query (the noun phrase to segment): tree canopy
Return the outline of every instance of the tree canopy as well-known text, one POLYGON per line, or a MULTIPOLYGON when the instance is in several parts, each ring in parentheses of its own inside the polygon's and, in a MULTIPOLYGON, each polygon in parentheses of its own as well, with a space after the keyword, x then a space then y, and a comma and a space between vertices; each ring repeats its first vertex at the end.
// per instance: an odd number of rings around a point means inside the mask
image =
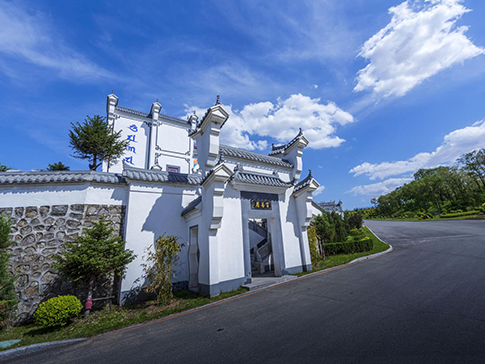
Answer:
POLYGON ((52 164, 48 164, 47 168, 45 169, 48 171, 69 171, 70 169, 70 167, 65 165, 61 162, 59 162, 52 164))
POLYGON ((87 116, 83 123, 71 123, 72 130, 69 131, 70 145, 73 150, 73 156, 80 159, 87 159, 89 162, 89 169, 95 171, 101 165, 103 161, 110 162, 115 162, 122 156, 129 143, 129 140, 122 140, 121 135, 121 131, 114 133, 112 128, 105 119, 99 115, 94 115, 94 117, 87 116))
POLYGON ((434 168, 418 170, 414 175, 414 180, 397 188, 391 192, 370 201, 375 207, 367 212, 367 217, 397 215, 413 212, 426 213, 442 213, 457 210, 463 210, 481 205, 485 200, 485 149, 481 149, 466 154, 459 158, 454 166, 441 166, 434 168))

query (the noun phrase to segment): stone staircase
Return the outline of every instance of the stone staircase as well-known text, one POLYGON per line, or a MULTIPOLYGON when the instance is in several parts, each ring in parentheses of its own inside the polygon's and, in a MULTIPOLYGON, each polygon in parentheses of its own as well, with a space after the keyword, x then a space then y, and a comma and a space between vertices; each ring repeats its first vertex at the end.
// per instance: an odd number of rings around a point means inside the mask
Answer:
POLYGON ((258 243, 251 247, 250 251, 251 263, 252 276, 262 274, 271 270, 271 264, 270 260, 272 253, 271 241, 268 240, 268 233, 266 229, 259 225, 250 219, 249 224, 249 229, 259 235, 261 239, 258 243))

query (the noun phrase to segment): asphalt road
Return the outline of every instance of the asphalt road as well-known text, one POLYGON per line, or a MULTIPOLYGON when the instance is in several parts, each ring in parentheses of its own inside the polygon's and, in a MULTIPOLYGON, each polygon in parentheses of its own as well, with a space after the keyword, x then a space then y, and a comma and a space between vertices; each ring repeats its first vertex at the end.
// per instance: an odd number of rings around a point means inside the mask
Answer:
POLYGON ((279 363, 485 363, 485 221, 455 221, 429 222, 367 222, 368 226, 384 240, 394 246, 394 251, 382 256, 232 300, 224 303, 161 322, 97 337, 73 346, 48 350, 15 359, 11 363, 279 363))

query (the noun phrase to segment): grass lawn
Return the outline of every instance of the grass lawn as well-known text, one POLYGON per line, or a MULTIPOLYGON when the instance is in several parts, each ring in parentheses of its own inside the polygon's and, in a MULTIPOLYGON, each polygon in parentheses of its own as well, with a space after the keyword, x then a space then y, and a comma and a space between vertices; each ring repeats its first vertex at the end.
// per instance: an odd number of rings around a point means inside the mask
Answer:
POLYGON ((215 297, 202 297, 187 291, 176 292, 175 297, 171 304, 164 306, 157 306, 155 301, 149 301, 141 304, 125 307, 113 306, 112 313, 107 309, 92 312, 88 319, 80 318, 76 318, 68 325, 64 327, 44 328, 33 325, 13 327, 1 332, 0 337, 0 341, 15 339, 22 339, 19 343, 3 350, 5 350, 37 343, 88 337, 129 326, 142 323, 201 306, 246 292, 246 289, 242 288, 237 290, 221 294, 215 297))
POLYGON ((366 236, 373 240, 373 248, 371 251, 359 253, 344 255, 345 254, 329 256, 325 259, 312 264, 313 270, 306 272, 298 273, 297 276, 301 276, 322 270, 340 265, 345 264, 355 259, 377 253, 387 250, 389 246, 381 241, 373 234, 372 234, 368 228, 364 226, 363 229, 366 236))

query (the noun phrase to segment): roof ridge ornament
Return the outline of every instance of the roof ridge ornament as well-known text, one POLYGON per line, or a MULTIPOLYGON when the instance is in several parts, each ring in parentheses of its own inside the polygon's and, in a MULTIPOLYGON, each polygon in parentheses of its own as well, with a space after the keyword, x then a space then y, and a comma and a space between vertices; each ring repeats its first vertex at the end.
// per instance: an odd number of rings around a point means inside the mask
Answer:
POLYGON ((220 99, 220 95, 217 95, 215 106, 218 105, 220 105, 221 104, 220 99))

